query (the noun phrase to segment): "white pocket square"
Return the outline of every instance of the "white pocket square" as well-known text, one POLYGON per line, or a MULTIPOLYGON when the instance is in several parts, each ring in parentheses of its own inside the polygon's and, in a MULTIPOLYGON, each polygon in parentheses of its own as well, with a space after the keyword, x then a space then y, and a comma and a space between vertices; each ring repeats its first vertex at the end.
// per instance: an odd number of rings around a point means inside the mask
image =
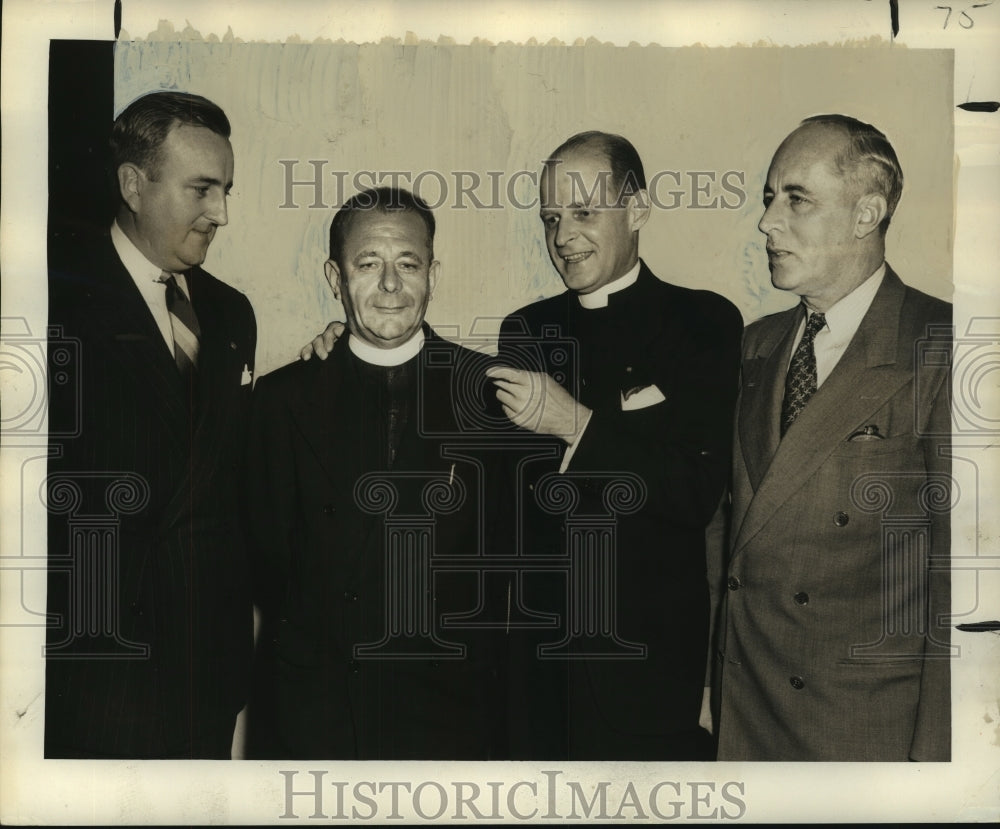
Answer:
POLYGON ((666 398, 655 384, 635 389, 621 394, 621 407, 622 411, 627 411, 641 409, 663 402, 666 398))
POLYGON ((241 377, 241 386, 251 385, 252 380, 252 375, 247 364, 245 364, 241 377))

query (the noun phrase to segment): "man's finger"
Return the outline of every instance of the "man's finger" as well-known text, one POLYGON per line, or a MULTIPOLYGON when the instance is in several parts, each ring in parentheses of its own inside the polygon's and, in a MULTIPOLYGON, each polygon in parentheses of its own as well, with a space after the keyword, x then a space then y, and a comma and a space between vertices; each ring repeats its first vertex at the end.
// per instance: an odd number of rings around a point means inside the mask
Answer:
POLYGON ((529 372, 506 366, 494 366, 486 369, 486 376, 494 380, 502 380, 523 385, 529 383, 529 372))
POLYGON ((505 416, 507 416, 509 420, 517 425, 521 424, 518 422, 519 410, 514 409, 509 406, 505 404, 503 405, 503 409, 505 416))
POLYGON ((503 405, 515 407, 519 409, 524 407, 524 401, 510 391, 502 389, 498 389, 496 396, 498 401, 503 405))
POLYGON ((311 345, 315 354, 319 359, 324 360, 328 357, 333 348, 332 344, 328 345, 325 338, 325 334, 321 334, 314 338, 311 345))
POLYGON ((327 354, 323 354, 317 348, 317 355, 324 359, 333 348, 337 340, 344 335, 345 329, 344 323, 337 321, 332 321, 327 327, 321 336, 316 339, 322 339, 322 344, 327 354))
POLYGON ((524 390, 525 386, 514 382, 499 379, 495 379, 494 384, 498 391, 502 390, 510 394, 516 394, 520 391, 524 390))

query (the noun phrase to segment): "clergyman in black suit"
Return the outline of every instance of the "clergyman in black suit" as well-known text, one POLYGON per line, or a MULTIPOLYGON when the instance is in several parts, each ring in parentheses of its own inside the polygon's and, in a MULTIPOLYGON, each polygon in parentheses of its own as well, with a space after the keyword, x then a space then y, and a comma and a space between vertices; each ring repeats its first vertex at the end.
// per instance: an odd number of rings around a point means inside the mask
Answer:
POLYGON ((405 190, 385 187, 362 192, 348 200, 332 219, 326 277, 346 312, 348 336, 339 338, 326 360, 298 361, 262 377, 255 390, 247 483, 252 548, 263 618, 253 700, 249 712, 249 754, 270 758, 488 760, 502 754, 502 703, 493 630, 448 626, 448 619, 475 613, 483 599, 473 557, 484 550, 486 536, 485 464, 463 448, 490 420, 482 405, 489 387, 481 355, 440 338, 423 320, 441 266, 433 256, 434 216, 424 201, 405 190), (458 555, 474 569, 449 569, 447 559, 458 555))
POLYGON ((502 323, 498 356, 511 367, 490 370, 510 420, 536 434, 551 436, 558 453, 526 470, 520 487, 526 515, 535 515, 529 553, 563 552, 576 558, 564 597, 527 583, 521 599, 528 610, 551 612, 563 617, 563 647, 551 647, 556 636, 527 633, 511 655, 512 756, 548 756, 561 752, 573 760, 672 760, 713 758, 711 737, 698 723, 704 692, 709 630, 709 590, 706 575, 705 530, 722 497, 728 474, 742 322, 738 309, 718 294, 663 283, 639 257, 639 231, 650 215, 643 166, 634 146, 621 136, 591 131, 570 137, 546 160, 540 180, 540 213, 550 258, 568 290, 518 310, 502 323), (576 502, 547 487, 558 472, 574 490, 576 502), (580 522, 611 524, 589 539, 580 522), (573 346, 558 350, 544 345, 560 340, 573 346))
POLYGON ((49 758, 229 758, 237 714, 244 704, 252 652, 252 607, 236 483, 254 364, 257 327, 249 300, 200 268, 217 228, 225 225, 234 165, 229 120, 217 105, 197 95, 157 91, 133 101, 114 122, 110 146, 120 206, 109 234, 50 253, 49 331, 75 346, 77 385, 51 382, 49 471, 47 482, 49 578, 44 755, 49 758))

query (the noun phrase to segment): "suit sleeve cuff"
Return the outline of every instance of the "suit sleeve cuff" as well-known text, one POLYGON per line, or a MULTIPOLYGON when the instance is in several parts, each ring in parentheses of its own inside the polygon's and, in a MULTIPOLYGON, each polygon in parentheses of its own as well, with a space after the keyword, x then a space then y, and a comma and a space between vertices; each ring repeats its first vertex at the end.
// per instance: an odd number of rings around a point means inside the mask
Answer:
POLYGON ((589 410, 582 427, 573 442, 569 445, 564 454, 562 461, 558 470, 560 474, 566 472, 573 456, 582 439, 590 420, 593 415, 593 411, 589 410))

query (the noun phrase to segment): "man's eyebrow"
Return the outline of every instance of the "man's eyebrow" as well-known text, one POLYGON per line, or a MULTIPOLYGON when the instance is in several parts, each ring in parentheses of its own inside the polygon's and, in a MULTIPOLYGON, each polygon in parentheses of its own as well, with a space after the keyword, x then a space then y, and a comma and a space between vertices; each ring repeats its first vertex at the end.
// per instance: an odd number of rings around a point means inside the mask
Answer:
MULTIPOLYGON (((201 175, 192 177, 191 182, 192 184, 216 186, 222 186, 223 182, 219 179, 211 176, 201 175)), ((230 181, 224 185, 227 189, 233 187, 233 182, 230 181)))
MULTIPOLYGON (((374 249, 360 250, 353 258, 358 259, 365 257, 372 257, 381 258, 379 252, 374 249)), ((421 254, 417 251, 411 250, 403 250, 398 254, 396 258, 409 257, 423 261, 421 254)))
POLYGON ((542 215, 555 213, 561 210, 576 210, 583 209, 588 210, 597 209, 593 205, 580 201, 575 201, 565 205, 555 205, 547 207, 541 207, 539 211, 542 215))
MULTIPOLYGON (((781 186, 781 192, 786 193, 810 195, 810 191, 805 186, 792 183, 781 186)), ((765 185, 763 191, 764 196, 774 195, 774 188, 769 185, 765 185)))

